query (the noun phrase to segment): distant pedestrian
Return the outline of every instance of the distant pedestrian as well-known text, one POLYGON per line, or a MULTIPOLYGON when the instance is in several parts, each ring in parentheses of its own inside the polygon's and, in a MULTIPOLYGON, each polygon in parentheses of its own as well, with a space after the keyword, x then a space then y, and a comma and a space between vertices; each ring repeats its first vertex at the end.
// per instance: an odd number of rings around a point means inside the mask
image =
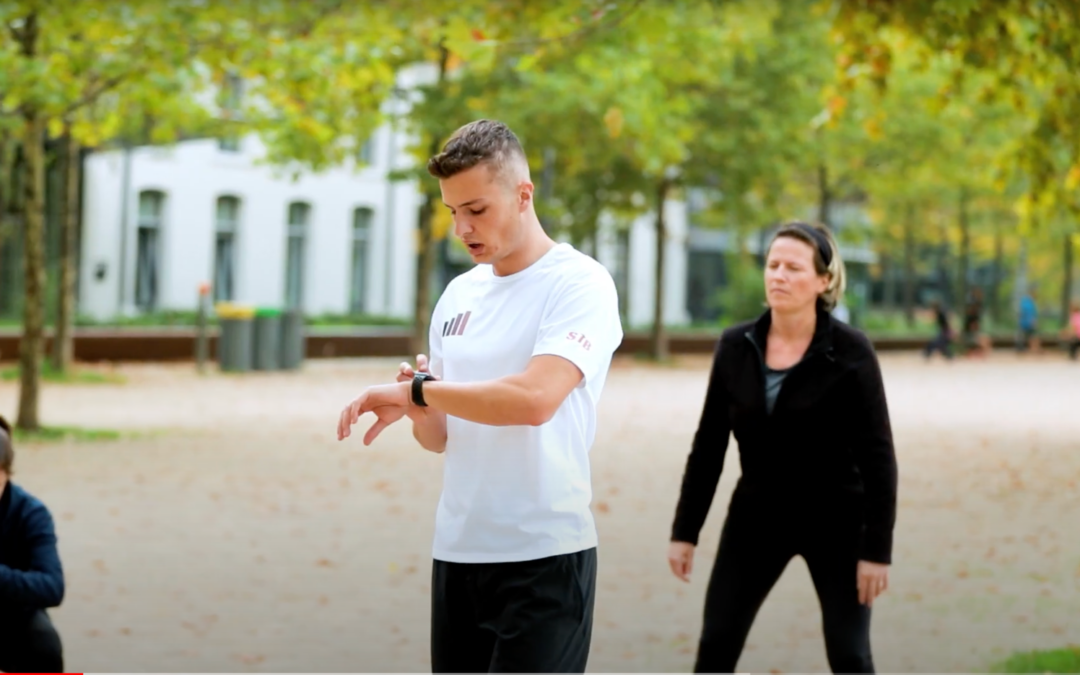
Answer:
POLYGON ((1021 299, 1019 309, 1019 332, 1017 348, 1019 352, 1030 351, 1037 354, 1040 350, 1041 346, 1038 336, 1038 310, 1036 301, 1034 297, 1034 288, 1028 290, 1021 299))
POLYGON ((1073 302, 1069 319, 1069 331, 1070 337, 1068 344, 1070 359, 1077 360, 1080 349, 1080 302, 1073 302))
POLYGON ((930 359, 935 351, 940 351, 943 356, 948 360, 953 360, 952 348, 953 332, 950 325, 948 315, 946 311, 940 302, 934 301, 931 306, 934 313, 937 330, 935 338, 928 343, 924 352, 926 359, 930 359))
POLYGON ((965 309, 963 334, 964 338, 964 347, 968 356, 972 356, 986 358, 991 350, 991 343, 989 338, 983 331, 982 323, 983 305, 983 294, 981 289, 977 287, 972 290, 970 299, 965 309))

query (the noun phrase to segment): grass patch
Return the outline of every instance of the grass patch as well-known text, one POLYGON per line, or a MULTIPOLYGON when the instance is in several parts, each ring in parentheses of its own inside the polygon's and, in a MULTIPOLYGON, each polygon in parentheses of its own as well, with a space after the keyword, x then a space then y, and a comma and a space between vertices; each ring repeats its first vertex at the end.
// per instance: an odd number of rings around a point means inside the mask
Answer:
POLYGON ((79 427, 45 426, 35 431, 27 431, 16 428, 14 432, 14 440, 28 442, 46 442, 71 441, 81 442, 112 441, 121 439, 121 433, 115 430, 101 429, 88 429, 79 427))
POLYGON ((1080 673, 1080 646, 1072 646, 1065 648, 1053 650, 1022 652, 1015 653, 1007 659, 995 665, 990 672, 997 673, 1080 673))
MULTIPOLYGON (((121 374, 72 368, 65 372, 58 372, 47 361, 41 368, 41 378, 44 382, 66 384, 123 384, 126 380, 121 374)), ((20 369, 17 365, 0 370, 0 380, 7 381, 17 381, 20 376, 20 369)))
POLYGON ((331 327, 355 327, 378 326, 411 327, 413 322, 411 318, 405 318, 367 314, 337 314, 328 313, 306 317, 307 326, 324 328, 331 327))

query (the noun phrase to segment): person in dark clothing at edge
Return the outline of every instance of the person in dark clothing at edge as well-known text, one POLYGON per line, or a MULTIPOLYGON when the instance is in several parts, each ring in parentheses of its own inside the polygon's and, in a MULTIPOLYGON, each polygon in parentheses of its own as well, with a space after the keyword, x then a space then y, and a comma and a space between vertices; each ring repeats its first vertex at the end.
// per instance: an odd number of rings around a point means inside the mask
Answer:
POLYGON ((936 337, 926 345, 924 352, 924 357, 929 360, 935 351, 940 351, 947 360, 951 360, 953 356, 951 346, 953 334, 950 326, 947 312, 939 301, 934 301, 931 306, 934 313, 938 331, 936 337))
POLYGON ((10 480, 14 455, 10 426, 4 418, 0 417, 0 540, 0 672, 57 673, 64 672, 61 640, 46 611, 61 604, 65 588, 63 572, 57 549, 53 521, 48 509, 37 499, 10 480))
POLYGON ((790 560, 798 554, 805 558, 821 605, 826 652, 832 672, 874 672, 870 641, 871 605, 887 588, 896 510, 898 474, 886 398, 877 357, 868 339, 860 332, 830 318, 830 311, 844 291, 845 274, 835 241, 827 229, 796 221, 779 229, 768 250, 764 278, 769 309, 759 319, 726 329, 717 345, 703 409, 685 468, 669 546, 669 563, 675 576, 688 583, 699 534, 712 504, 732 431, 738 443, 742 473, 729 506, 707 592, 694 672, 734 672, 757 612, 790 560))

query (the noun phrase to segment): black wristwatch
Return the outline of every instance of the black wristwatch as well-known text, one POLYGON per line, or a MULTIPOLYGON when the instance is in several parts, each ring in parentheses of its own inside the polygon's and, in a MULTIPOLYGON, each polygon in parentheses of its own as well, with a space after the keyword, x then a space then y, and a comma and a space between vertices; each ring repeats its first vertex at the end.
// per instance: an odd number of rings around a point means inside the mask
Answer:
POLYGON ((437 379, 428 372, 415 372, 412 383, 411 394, 412 402, 416 405, 423 407, 428 407, 424 399, 422 390, 423 382, 437 379))

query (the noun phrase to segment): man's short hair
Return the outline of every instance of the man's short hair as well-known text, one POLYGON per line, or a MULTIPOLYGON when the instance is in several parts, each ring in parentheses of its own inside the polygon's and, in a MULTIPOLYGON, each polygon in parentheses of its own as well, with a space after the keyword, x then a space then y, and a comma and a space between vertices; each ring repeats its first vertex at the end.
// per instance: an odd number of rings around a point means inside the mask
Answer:
POLYGON ((3 416, 0 416, 0 470, 10 476, 14 459, 14 452, 13 443, 11 438, 12 432, 10 425, 3 416))
POLYGON ((502 176, 517 162, 527 170, 527 159, 519 139, 509 127, 501 122, 485 119, 481 119, 469 123, 457 129, 447 142, 441 152, 430 159, 427 166, 428 172, 437 179, 445 179, 483 163, 487 164, 495 176, 502 176))

